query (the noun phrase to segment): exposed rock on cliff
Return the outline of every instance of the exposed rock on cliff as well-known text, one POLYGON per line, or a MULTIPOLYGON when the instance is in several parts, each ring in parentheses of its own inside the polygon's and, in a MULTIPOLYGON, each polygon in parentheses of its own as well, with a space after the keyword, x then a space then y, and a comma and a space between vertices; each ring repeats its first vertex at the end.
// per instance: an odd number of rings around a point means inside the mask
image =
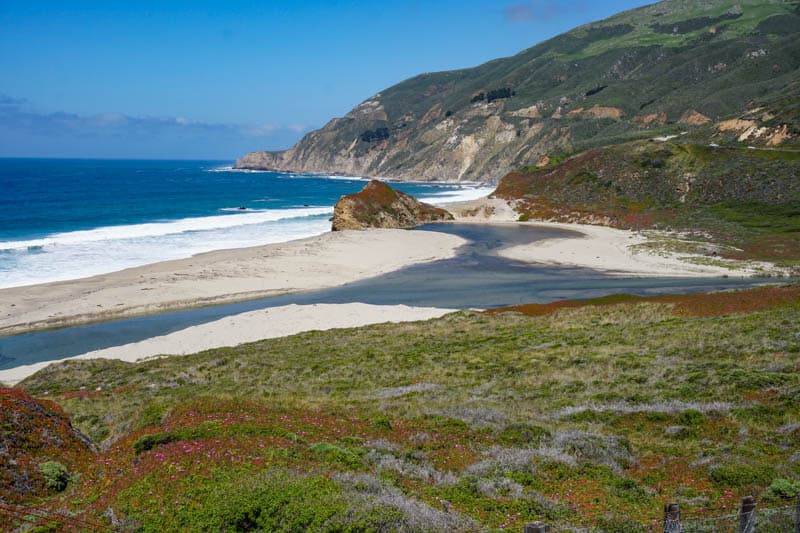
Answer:
POLYGON ((425 223, 453 220, 453 216, 447 211, 419 201, 409 195, 393 189, 381 181, 371 180, 360 192, 343 197, 335 204, 332 231, 349 230, 361 230, 369 228, 412 228, 425 223))

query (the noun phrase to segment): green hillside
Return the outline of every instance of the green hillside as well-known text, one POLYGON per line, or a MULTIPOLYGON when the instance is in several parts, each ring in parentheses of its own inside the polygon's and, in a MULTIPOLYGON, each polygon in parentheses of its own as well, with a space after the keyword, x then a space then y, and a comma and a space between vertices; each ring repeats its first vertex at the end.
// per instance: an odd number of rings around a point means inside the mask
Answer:
POLYGON ((767 128, 741 141, 745 144, 795 144, 798 138, 797 101, 800 90, 800 5, 797 1, 757 0, 738 2, 731 0, 691 1, 667 0, 577 28, 508 58, 495 60, 474 68, 420 75, 381 91, 346 115, 311 133, 285 153, 252 153, 238 162, 243 167, 350 173, 411 179, 465 179, 494 182, 513 169, 533 164, 554 151, 570 151, 662 134, 675 133, 701 126, 735 143, 744 130, 715 130, 716 122, 758 110, 757 126, 767 128))

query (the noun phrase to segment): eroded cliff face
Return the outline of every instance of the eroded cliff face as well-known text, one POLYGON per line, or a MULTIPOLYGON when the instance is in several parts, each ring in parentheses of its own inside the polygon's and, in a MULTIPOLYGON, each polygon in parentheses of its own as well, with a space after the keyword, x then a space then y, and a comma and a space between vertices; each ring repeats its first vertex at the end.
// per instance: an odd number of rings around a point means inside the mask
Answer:
POLYGON ((511 169, 542 158, 545 154, 568 146, 569 130, 554 123, 548 124, 504 111, 504 102, 476 103, 459 113, 446 116, 437 103, 418 119, 406 115, 393 125, 387 138, 370 138, 363 133, 372 131, 366 127, 380 123, 386 115, 380 102, 380 93, 344 117, 333 120, 321 129, 311 133, 290 149, 282 152, 251 152, 236 162, 236 167, 297 172, 328 173, 424 181, 459 181, 496 182, 511 169), (364 124, 364 131, 345 133, 343 129, 354 129, 355 124, 364 124))
POLYGON ((409 195, 393 189, 381 181, 371 180, 360 192, 344 196, 335 204, 332 225, 332 231, 351 230, 361 230, 371 228, 380 228, 407 229, 428 223, 452 220, 453 216, 447 211, 419 201, 409 195))
POLYGON ((688 9, 685 0, 667 0, 577 28, 511 57, 495 60, 474 68, 420 75, 388 88, 306 136, 288 151, 249 153, 237 162, 237 168, 342 174, 410 180, 476 181, 494 183, 510 171, 543 164, 583 150, 633 140, 700 130, 714 133, 716 124, 759 108, 770 117, 757 124, 724 125, 720 131, 742 130, 730 142, 771 146, 796 144, 800 123, 795 104, 800 88, 800 8, 791 3, 765 0, 744 4, 730 0, 708 0, 688 9))

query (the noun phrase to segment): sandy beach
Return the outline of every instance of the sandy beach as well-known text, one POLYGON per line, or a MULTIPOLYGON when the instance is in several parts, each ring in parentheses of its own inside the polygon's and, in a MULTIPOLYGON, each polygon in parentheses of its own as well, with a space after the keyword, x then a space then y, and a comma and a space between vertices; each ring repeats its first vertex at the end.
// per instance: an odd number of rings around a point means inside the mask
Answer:
POLYGON ((0 335, 10 335, 28 331, 194 307, 331 287, 393 271, 409 265, 452 257, 465 241, 459 237, 436 232, 395 230, 373 230, 365 232, 331 232, 316 237, 278 244, 205 253, 186 259, 158 263, 88 278, 0 290, 0 335))
MULTIPOLYGON (((371 230, 335 232, 287 243, 212 252, 181 260, 163 262, 84 279, 0 290, 0 336, 117 318, 327 288, 389 272, 414 264, 453 257, 466 241, 458 236, 433 231, 371 230)), ((141 341, 82 354, 73 358, 112 358, 130 361, 165 354, 185 354, 306 331, 360 326, 390 321, 424 320, 440 316, 452 310, 432 308, 349 303, 343 304, 290 305, 243 313, 141 341)), ((654 253, 637 246, 648 241, 646 234, 599 226, 538 222, 527 223, 579 232, 583 237, 555 238, 498 250, 500 256, 523 262, 586 267, 626 276, 693 277, 751 275, 755 272, 688 263, 685 255, 654 253)), ((509 207, 492 199, 451 206, 459 222, 515 224, 515 213, 509 207)), ((15 383, 49 364, 45 362, 0 371, 0 382, 15 383)))
MULTIPOLYGON (((457 236, 432 231, 371 230, 334 232, 296 241, 249 248, 215 251, 180 260, 168 261, 82 279, 5 289, 0 289, 0 335, 10 335, 30 331, 201 306, 328 288, 390 272, 410 265, 453 257, 465 240, 457 236)), ((583 238, 550 239, 499 250, 498 254, 509 259, 532 263, 585 267, 623 276, 695 277, 750 276, 760 273, 754 268, 716 265, 705 256, 648 251, 639 245, 648 242, 648 237, 641 233, 601 226, 534 221, 525 224, 566 229, 583 234, 583 238)), ((502 203, 490 199, 451 205, 459 223, 515 223, 515 213, 502 203)))
MULTIPOLYGON (((116 359, 131 362, 159 355, 185 355, 209 349, 286 336, 308 331, 355 327, 388 322, 415 321, 436 318, 452 312, 452 310, 420 307, 371 305, 359 303, 342 304, 289 305, 242 313, 142 341, 90 352, 64 360, 103 358, 116 359)), ((12 385, 44 368, 53 362, 41 362, 0 371, 0 382, 12 385)))
POLYGON ((737 268, 707 264, 694 264, 687 259, 701 259, 706 257, 698 254, 652 253, 635 248, 649 241, 648 237, 640 233, 601 226, 574 224, 546 223, 548 227, 562 228, 582 233, 585 237, 577 239, 550 239, 532 244, 510 247, 500 251, 499 255, 507 258, 525 262, 538 262, 547 264, 585 267, 623 276, 662 277, 718 277, 722 276, 749 277, 759 273, 753 268, 737 268))

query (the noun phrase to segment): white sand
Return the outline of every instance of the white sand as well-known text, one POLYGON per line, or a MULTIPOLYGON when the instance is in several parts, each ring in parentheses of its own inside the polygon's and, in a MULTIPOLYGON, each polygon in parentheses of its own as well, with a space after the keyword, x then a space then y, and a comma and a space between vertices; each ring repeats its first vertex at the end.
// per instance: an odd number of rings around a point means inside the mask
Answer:
MULTIPOLYGON (((531 221, 524 224, 569 230, 584 234, 583 238, 548 239, 525 245, 511 247, 499 250, 498 255, 523 262, 588 268, 622 276, 659 277, 747 277, 770 272, 778 275, 782 274, 775 266, 768 263, 752 262, 748 264, 729 262, 724 266, 692 263, 693 260, 707 263, 709 258, 700 254, 657 252, 631 248, 649 241, 647 234, 613 228, 607 226, 543 221, 531 221)), ((447 206, 459 223, 506 223, 523 224, 518 222, 519 215, 507 201, 494 198, 483 198, 447 206)), ((663 232, 664 236, 675 238, 680 236, 663 232)), ((721 259, 713 258, 717 261, 724 263, 721 259)))
MULTIPOLYGON (((86 353, 69 359, 92 359, 97 358, 116 359, 131 362, 158 355, 185 355, 209 349, 235 345, 265 339, 281 337, 307 331, 355 327, 380 323, 425 320, 442 316, 453 311, 446 309, 400 306, 381 306, 358 303, 338 304, 289 305, 242 313, 142 341, 86 353)), ((8 370, 0 370, 0 383, 14 384, 49 365, 52 361, 16 367, 8 370)))
POLYGON ((507 258, 525 262, 584 267, 622 276, 665 277, 695 277, 752 276, 757 272, 749 269, 733 269, 720 266, 692 264, 680 258, 703 258, 703 255, 637 252, 630 247, 648 242, 648 238, 640 233, 601 226, 590 225, 536 222, 531 224, 565 229, 584 233, 584 238, 549 239, 525 245, 510 247, 499 251, 499 255, 507 258))
POLYGON ((184 259, 153 264, 89 278, 0 290, 0 334, 7 335, 39 328, 62 326, 133 315, 154 313, 170 309, 185 308, 331 287, 393 271, 409 265, 452 257, 465 241, 457 236, 427 231, 372 230, 360 232, 335 232, 292 242, 240 249, 216 251, 184 259))

